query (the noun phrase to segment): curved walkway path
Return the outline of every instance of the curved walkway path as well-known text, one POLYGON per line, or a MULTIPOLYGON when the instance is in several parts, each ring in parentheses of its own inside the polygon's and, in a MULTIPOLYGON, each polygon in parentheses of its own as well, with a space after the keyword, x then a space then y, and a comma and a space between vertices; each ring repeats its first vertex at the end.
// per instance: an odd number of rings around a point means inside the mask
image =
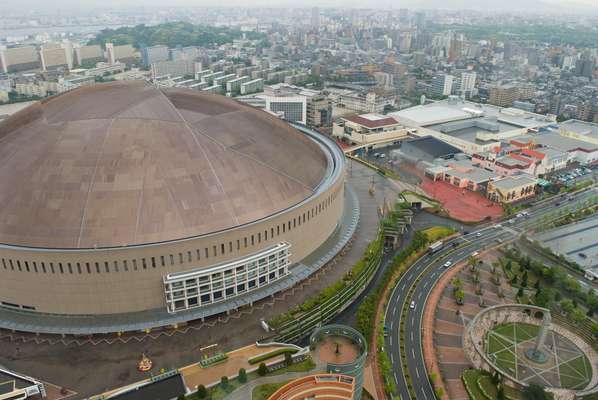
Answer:
POLYGON ((306 376, 306 375, 325 371, 325 364, 316 360, 316 365, 311 371, 295 372, 288 372, 283 374, 261 377, 250 381, 235 390, 225 397, 225 400, 247 400, 252 398, 252 394, 248 398, 248 393, 252 393, 254 388, 261 385, 265 384, 283 382, 306 376))

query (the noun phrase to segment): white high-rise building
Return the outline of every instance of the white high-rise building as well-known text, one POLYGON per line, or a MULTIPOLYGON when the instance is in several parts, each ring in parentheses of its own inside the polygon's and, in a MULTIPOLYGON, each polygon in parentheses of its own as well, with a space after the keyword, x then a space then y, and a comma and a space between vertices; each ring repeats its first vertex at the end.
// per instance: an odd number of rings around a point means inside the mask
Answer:
POLYGON ((459 90, 459 95, 466 98, 470 98, 474 92, 477 75, 476 72, 464 72, 461 74, 461 78, 459 90))
POLYGON ((432 81, 431 88, 431 93, 436 96, 440 97, 447 96, 451 94, 453 81, 454 77, 451 75, 446 74, 442 74, 434 77, 432 81))

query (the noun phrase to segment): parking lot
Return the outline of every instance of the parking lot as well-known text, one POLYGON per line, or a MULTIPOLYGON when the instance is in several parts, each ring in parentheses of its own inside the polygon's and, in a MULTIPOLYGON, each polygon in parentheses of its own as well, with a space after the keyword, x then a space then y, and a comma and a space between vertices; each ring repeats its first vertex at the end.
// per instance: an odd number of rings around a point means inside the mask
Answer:
POLYGON ((401 163, 393 158, 391 154, 393 150, 397 150, 401 148, 400 144, 394 144, 383 147, 377 148, 366 153, 362 153, 359 157, 375 165, 390 169, 399 176, 400 179, 405 182, 413 185, 417 185, 421 183, 421 179, 416 175, 412 173, 407 169, 402 167, 401 163))
POLYGON ((590 179, 594 179, 594 175, 598 166, 598 165, 585 167, 583 166, 572 166, 564 170, 560 170, 556 172, 549 175, 546 179, 556 184, 559 184, 567 186, 571 186, 578 182, 584 181, 590 179))

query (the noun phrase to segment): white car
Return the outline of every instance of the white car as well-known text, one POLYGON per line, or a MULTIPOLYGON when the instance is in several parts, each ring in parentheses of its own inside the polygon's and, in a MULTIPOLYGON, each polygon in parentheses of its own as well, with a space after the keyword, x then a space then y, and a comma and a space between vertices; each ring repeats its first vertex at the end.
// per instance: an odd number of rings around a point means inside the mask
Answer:
POLYGON ((414 309, 415 307, 415 302, 413 301, 411 301, 410 305, 410 309, 414 309))
POLYGON ((476 237, 481 237, 482 234, 479 232, 477 232, 476 235, 476 237))
POLYGON ((452 262, 450 261, 448 261, 444 263, 443 266, 445 268, 449 268, 452 264, 452 262))
POLYGON ((475 257, 479 255, 479 252, 478 251, 474 251, 471 255, 471 257, 475 257))

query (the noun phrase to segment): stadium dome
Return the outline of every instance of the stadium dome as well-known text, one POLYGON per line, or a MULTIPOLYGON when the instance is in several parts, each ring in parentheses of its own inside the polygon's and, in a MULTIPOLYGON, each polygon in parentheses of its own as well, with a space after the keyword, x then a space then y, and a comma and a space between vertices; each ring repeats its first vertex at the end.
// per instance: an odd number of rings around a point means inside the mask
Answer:
POLYGON ((343 153, 333 141, 300 125, 290 124, 269 114, 226 97, 188 89, 158 88, 140 80, 87 86, 40 101, 0 122, 0 328, 40 333, 86 334, 144 330, 156 327, 171 326, 235 310, 292 287, 319 269, 341 249, 355 230, 357 209, 352 196, 345 204, 343 153))
POLYGON ((11 118, 1 127, 0 156, 0 238, 0 243, 49 248, 96 248, 160 242, 211 233, 264 218, 298 203, 311 195, 320 182, 326 169, 326 157, 318 145, 285 123, 226 97, 179 89, 158 89, 144 82, 134 81, 91 86, 50 98, 26 109, 11 118))

